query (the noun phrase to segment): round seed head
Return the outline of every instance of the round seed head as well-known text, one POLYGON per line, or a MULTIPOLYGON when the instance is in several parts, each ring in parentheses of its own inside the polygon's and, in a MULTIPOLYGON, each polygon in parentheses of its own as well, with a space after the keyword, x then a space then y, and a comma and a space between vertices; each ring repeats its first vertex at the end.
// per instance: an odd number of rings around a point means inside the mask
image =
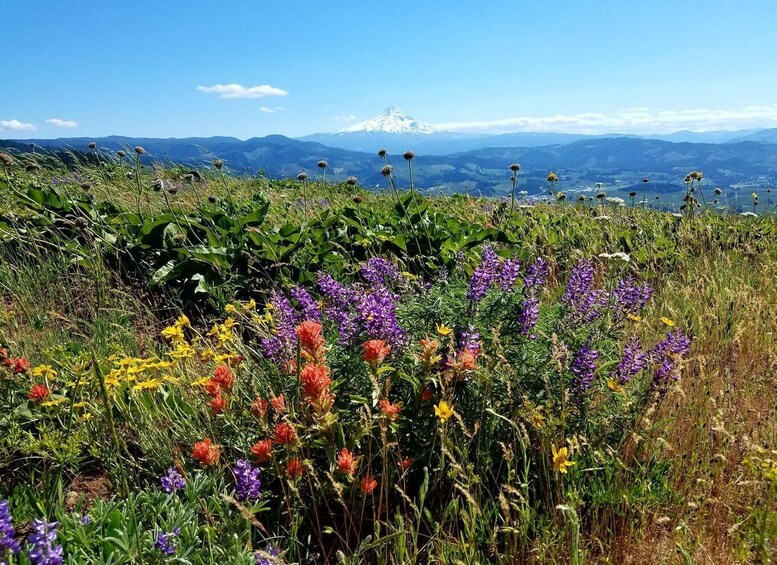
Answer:
POLYGON ((0 162, 4 167, 8 167, 12 165, 14 161, 12 157, 9 154, 0 152, 0 162))
POLYGON ((354 203, 359 204, 360 204, 365 201, 365 198, 359 194, 352 199, 354 203))
POLYGON ((125 151, 123 150, 118 150, 117 153, 116 153, 119 158, 123 159, 126 155, 125 151))
POLYGON ((393 167, 390 165, 385 165, 381 170, 381 175, 385 177, 387 177, 391 175, 393 171, 393 167))
POLYGON ((581 195, 578 197, 578 201, 583 202, 587 201, 586 200, 586 196, 585 195, 581 195))
POLYGON ((307 173, 303 172, 301 172, 297 175, 297 179, 300 181, 304 181, 306 180, 308 176, 307 173))
POLYGON ((562 192, 558 192, 556 196, 557 200, 560 201, 564 201, 566 198, 566 194, 565 194, 562 192))
POLYGON ((637 192, 633 191, 630 191, 629 194, 630 197, 633 198, 637 195, 637 192))
POLYGON ((208 200, 210 203, 215 204, 217 201, 217 199, 215 195, 209 195, 208 200))
POLYGON ((649 179, 650 178, 646 177, 642 179, 642 182, 646 184, 649 182, 649 179))
POLYGON ((96 147, 96 143, 94 142, 90 142, 88 145, 89 149, 95 149, 96 147))
POLYGON ((134 147, 134 150, 137 155, 142 155, 146 153, 145 149, 141 146, 138 146, 134 147))
POLYGON ((407 150, 403 155, 403 157, 404 159, 409 161, 413 159, 415 155, 414 152, 407 150))
POLYGON ((85 190, 89 190, 92 186, 92 183, 88 181, 81 183, 81 188, 85 190))
POLYGON ((26 172, 32 172, 38 169, 39 169, 39 165, 34 161, 28 161, 25 167, 26 172))
POLYGON ((221 170, 222 168, 224 163, 223 160, 219 159, 215 159, 213 162, 214 167, 218 170, 221 170))
POLYGON ((381 148, 378 152, 378 156, 383 157, 384 157, 387 155, 387 151, 385 148, 381 148))
POLYGON ((521 165, 517 163, 514 163, 510 165, 509 169, 514 172, 516 173, 520 171, 521 169, 521 165))
POLYGON ((354 176, 349 176, 346 181, 346 185, 347 184, 350 186, 355 186, 357 183, 358 182, 356 177, 354 176))
POLYGON ((556 174, 552 171, 548 174, 547 179, 547 181, 551 183, 558 181, 558 178, 556 174))
POLYGON ((179 187, 177 185, 173 184, 169 184, 167 188, 167 192, 172 195, 174 195, 179 191, 179 187))
POLYGON ((317 167, 324 169, 328 167, 328 162, 325 160, 321 160, 317 163, 317 167))
POLYGON ((714 194, 717 195, 718 195, 722 194, 722 190, 719 188, 715 188, 714 190, 714 194))
POLYGON ((605 193, 600 191, 601 192, 597 192, 596 197, 596 198, 600 200, 605 198, 606 196, 606 194, 605 193))
POLYGON ((160 178, 158 178, 154 180, 152 187, 155 192, 159 192, 163 190, 165 186, 164 181, 160 178))

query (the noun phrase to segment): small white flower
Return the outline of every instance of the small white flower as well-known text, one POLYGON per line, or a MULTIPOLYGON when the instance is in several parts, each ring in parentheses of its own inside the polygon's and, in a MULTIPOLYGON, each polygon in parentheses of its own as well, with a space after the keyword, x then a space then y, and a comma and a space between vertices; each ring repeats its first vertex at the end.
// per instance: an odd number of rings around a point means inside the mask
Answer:
POLYGON ((606 215, 601 215, 594 218, 596 220, 603 221, 607 221, 611 219, 611 217, 606 215))
POLYGON ((626 253, 622 252, 616 252, 614 253, 603 253, 599 254, 599 257, 605 259, 611 259, 617 262, 621 261, 627 264, 630 260, 630 255, 626 253))
POLYGON ((615 206, 625 206, 625 200, 621 198, 617 197, 606 197, 605 200, 608 204, 615 206))
POLYGON ((741 215, 739 216, 748 217, 758 217, 758 215, 756 213, 752 212, 744 212, 739 214, 741 215))

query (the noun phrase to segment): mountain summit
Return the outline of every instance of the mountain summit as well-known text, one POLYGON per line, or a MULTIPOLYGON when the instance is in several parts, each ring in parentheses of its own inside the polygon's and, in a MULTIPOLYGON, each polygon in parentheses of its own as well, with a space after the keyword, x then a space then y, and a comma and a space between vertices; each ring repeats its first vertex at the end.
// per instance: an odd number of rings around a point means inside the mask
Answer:
POLYGON ((361 133, 365 132, 374 133, 405 134, 430 134, 436 131, 434 127, 430 124, 417 121, 403 112, 398 108, 390 106, 380 115, 368 120, 337 131, 338 134, 345 133, 361 133))

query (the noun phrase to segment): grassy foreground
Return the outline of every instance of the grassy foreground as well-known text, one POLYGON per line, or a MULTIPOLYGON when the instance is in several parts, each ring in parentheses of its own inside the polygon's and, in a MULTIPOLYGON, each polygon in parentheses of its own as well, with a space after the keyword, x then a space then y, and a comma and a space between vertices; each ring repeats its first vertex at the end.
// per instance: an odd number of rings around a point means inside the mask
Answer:
POLYGON ((369 193, 352 184, 329 185, 324 178, 287 181, 228 177, 222 168, 197 171, 96 155, 68 166, 42 156, 13 156, 0 175, 0 294, 4 303, 0 324, 0 560, 16 563, 311 563, 315 562, 436 563, 764 563, 775 557, 777 529, 777 288, 777 224, 772 217, 720 215, 698 210, 682 216, 599 203, 517 206, 461 196, 424 198, 413 192, 369 193))

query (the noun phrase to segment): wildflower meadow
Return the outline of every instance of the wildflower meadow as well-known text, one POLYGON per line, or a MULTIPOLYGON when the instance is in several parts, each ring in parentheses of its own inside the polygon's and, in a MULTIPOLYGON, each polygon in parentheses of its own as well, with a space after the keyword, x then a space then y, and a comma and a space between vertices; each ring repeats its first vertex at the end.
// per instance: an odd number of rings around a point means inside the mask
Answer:
POLYGON ((0 154, 0 564, 161 563, 766 563, 774 559, 777 530, 777 341, 777 221, 768 209, 742 215, 713 210, 701 171, 689 173, 683 206, 670 213, 599 191, 595 198, 569 199, 552 171, 543 202, 515 191, 521 164, 504 164, 513 192, 503 200, 465 196, 424 196, 413 183, 413 151, 394 160, 382 149, 374 161, 385 182, 379 190, 366 190, 354 176, 337 183, 326 159, 289 181, 239 174, 218 158, 211 167, 191 168, 151 158, 141 146, 111 153, 90 146, 84 152, 0 154))

